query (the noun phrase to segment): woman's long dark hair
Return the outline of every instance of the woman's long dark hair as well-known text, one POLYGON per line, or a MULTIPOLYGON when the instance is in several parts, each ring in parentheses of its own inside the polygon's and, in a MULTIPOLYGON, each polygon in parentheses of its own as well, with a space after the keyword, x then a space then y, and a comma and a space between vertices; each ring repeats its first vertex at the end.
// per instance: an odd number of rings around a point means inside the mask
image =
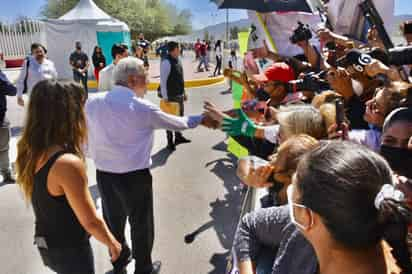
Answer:
POLYGON ((217 40, 216 44, 215 45, 215 52, 219 46, 220 48, 221 46, 221 40, 217 40))
POLYGON ((377 195, 385 184, 393 184, 393 174, 387 162, 379 155, 363 146, 347 142, 330 141, 325 143, 305 156, 298 165, 297 176, 298 188, 301 194, 301 203, 320 215, 325 225, 335 240, 348 248, 359 250, 365 249, 375 246, 384 238, 393 248, 392 253, 404 273, 412 273, 412 268, 406 241, 409 224, 411 220, 411 213, 406 203, 397 201, 393 199, 384 199, 377 210, 375 200, 377 195))
POLYGON ((97 53, 97 49, 100 49, 100 53, 98 54, 102 55, 103 53, 102 54, 102 50, 99 46, 95 46, 94 50, 93 51, 93 55, 94 57, 97 56, 98 52, 97 53))
POLYGON ((60 146, 65 148, 65 150, 78 156, 84 159, 82 149, 87 140, 86 120, 84 111, 85 93, 83 89, 80 85, 73 82, 58 82, 49 80, 45 80, 36 84, 31 94, 23 134, 17 145, 17 158, 16 163, 17 177, 17 181, 24 194, 27 201, 31 201, 34 177, 38 160, 51 146, 60 146))

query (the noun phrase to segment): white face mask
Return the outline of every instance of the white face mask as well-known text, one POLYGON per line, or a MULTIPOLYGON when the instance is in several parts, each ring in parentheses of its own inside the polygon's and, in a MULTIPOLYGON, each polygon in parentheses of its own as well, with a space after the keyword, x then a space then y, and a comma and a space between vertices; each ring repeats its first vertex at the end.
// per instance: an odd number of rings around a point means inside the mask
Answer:
POLYGON ((361 96, 362 95, 364 90, 363 85, 361 82, 357 81, 358 80, 351 79, 352 83, 353 90, 354 92, 357 96, 361 96))
POLYGON ((293 192, 294 187, 293 184, 290 184, 287 189, 287 195, 289 210, 290 218, 292 223, 302 230, 306 230, 313 226, 313 220, 312 211, 305 206, 300 204, 294 203, 292 198, 293 192), (310 219, 311 217, 310 225, 308 226, 303 225, 297 222, 295 217, 294 214, 294 207, 298 207, 306 209, 308 209, 310 213, 310 219))

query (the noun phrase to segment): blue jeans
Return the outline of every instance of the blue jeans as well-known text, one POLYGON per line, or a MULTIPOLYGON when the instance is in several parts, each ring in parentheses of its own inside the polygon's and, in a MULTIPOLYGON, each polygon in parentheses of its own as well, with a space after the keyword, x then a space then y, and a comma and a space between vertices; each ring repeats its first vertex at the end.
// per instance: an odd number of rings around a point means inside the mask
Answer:
POLYGON ((207 69, 208 71, 208 67, 207 56, 205 56, 201 55, 200 57, 200 61, 198 66, 198 70, 200 70, 202 65, 204 65, 206 71, 207 69))
POLYGON ((82 247, 74 248, 38 248, 44 264, 46 266, 55 272, 59 274, 95 274, 94 266, 94 262, 93 253, 90 245, 82 247))

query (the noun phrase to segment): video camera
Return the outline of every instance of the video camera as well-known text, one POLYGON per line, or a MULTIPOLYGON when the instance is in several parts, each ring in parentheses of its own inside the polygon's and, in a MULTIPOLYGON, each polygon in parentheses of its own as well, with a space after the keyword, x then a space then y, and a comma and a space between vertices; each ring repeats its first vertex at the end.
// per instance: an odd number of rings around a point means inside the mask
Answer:
POLYGON ((290 38, 291 43, 294 44, 295 44, 302 41, 307 41, 311 39, 312 37, 312 33, 310 28, 309 25, 304 25, 302 22, 298 21, 298 27, 294 30, 293 34, 290 38))
POLYGON ((330 89, 330 86, 326 79, 324 79, 326 75, 326 71, 321 71, 323 72, 317 73, 312 72, 304 75, 302 79, 297 80, 289 81, 287 85, 287 92, 290 93, 301 91, 309 91, 316 92, 328 90, 330 89))

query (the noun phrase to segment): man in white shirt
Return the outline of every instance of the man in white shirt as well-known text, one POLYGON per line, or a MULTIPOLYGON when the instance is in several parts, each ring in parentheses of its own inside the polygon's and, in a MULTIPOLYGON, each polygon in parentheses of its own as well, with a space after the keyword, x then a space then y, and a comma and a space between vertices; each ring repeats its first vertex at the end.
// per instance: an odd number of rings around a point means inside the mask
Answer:
POLYGON ((27 57, 24 63, 16 84, 17 88, 17 99, 18 105, 23 106, 25 103, 23 97, 23 93, 30 95, 33 88, 39 81, 46 80, 57 79, 57 72, 55 68, 54 63, 46 58, 47 49, 39 43, 35 43, 31 45, 31 56, 27 57))
MULTIPOLYGON (((150 171, 151 163, 151 152, 154 140, 154 133, 155 129, 181 130, 197 127, 203 121, 203 115, 186 117, 178 117, 164 113, 155 105, 144 99, 147 86, 147 74, 141 61, 132 57, 128 57, 121 60, 115 67, 113 73, 114 86, 110 92, 101 94, 88 100, 86 108, 89 137, 88 151, 95 163, 97 171, 97 182, 102 199, 103 215, 113 234, 122 245, 127 248, 124 232, 125 223, 128 216, 131 229, 131 233, 133 256, 135 260, 135 274, 145 274, 160 273, 160 262, 152 263, 151 254, 154 236, 153 217, 152 179, 150 171)), ((126 273, 125 270, 115 270, 115 273, 126 273)))
POLYGON ((128 56, 128 48, 126 45, 120 44, 115 44, 112 46, 111 55, 112 53, 113 63, 105 68, 99 72, 99 80, 98 91, 108 91, 112 89, 113 85, 113 71, 116 64, 122 59, 128 56))

